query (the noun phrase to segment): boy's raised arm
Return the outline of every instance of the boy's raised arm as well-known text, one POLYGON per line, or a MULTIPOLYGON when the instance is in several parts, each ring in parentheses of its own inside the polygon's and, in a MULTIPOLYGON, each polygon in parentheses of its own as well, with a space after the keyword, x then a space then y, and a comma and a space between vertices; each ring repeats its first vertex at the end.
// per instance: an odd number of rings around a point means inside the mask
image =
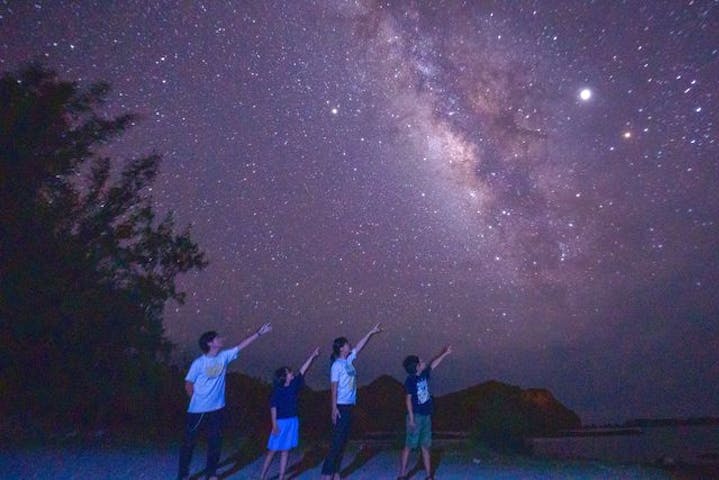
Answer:
POLYGON ((370 337, 374 334, 382 332, 381 328, 380 323, 377 323, 364 337, 359 340, 355 346, 356 353, 359 353, 364 347, 368 341, 370 337))
POLYGON ((268 322, 262 325, 257 331, 240 342, 236 347, 241 350, 248 346, 258 338, 263 335, 270 332, 272 329, 271 323, 268 322))
POLYGON ((315 349, 300 368, 299 370, 300 374, 304 375, 314 359, 319 355, 319 347, 316 347, 315 349))
POLYGON ((451 353, 452 351, 451 345, 445 346, 441 353, 434 358, 430 363, 430 365, 431 369, 435 369, 447 355, 451 353))

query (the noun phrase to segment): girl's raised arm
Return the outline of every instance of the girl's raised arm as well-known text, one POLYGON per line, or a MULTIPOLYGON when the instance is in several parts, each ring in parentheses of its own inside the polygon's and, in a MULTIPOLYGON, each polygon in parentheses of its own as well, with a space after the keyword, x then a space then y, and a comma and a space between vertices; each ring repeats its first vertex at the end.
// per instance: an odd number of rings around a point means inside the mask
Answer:
POLYGON ((375 334, 382 332, 380 323, 377 323, 363 338, 359 340, 355 346, 356 353, 359 353, 364 347, 368 341, 370 337, 375 334))
POLYGON ((319 355, 319 347, 316 347, 301 367, 300 366, 299 373, 303 375, 304 375, 314 359, 319 355))

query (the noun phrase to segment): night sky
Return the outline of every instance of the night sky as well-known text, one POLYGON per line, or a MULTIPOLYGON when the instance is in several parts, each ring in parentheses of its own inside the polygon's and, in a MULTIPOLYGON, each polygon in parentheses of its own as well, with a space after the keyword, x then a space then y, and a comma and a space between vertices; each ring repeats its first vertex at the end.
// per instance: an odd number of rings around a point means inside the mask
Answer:
MULTIPOLYGON (((386 331, 372 339, 357 361, 361 385, 385 372, 403 380, 402 359, 412 352, 428 358, 450 343, 455 351, 434 374, 433 392, 441 394, 493 379, 521 386, 548 388, 587 424, 647 416, 719 415, 719 129, 719 1, 548 1, 393 2, 357 1, 209 2, 0 1, 0 69, 15 70, 25 61, 40 60, 69 80, 110 82, 113 87, 105 113, 137 112, 143 119, 111 148, 116 159, 158 153, 165 157, 153 193, 158 211, 174 210, 180 226, 191 222, 194 236, 212 262, 204 271, 183 277, 178 284, 189 294, 185 306, 168 305, 165 324, 183 363, 199 353, 195 341, 202 331, 215 328, 237 342, 266 320, 274 323, 274 332, 251 346, 234 365, 242 372, 269 379, 271 370, 284 364, 299 365, 317 344, 327 356, 333 337, 344 335, 356 341, 379 320, 386 331)), ((322 360, 308 374, 311 387, 328 389, 327 366, 322 360)))

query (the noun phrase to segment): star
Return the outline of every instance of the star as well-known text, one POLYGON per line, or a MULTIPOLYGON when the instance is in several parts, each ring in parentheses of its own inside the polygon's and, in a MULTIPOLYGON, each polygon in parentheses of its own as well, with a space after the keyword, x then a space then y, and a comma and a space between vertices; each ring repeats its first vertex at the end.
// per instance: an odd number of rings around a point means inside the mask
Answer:
MULTIPOLYGON (((185 8, 158 23, 139 9, 102 8, 97 14, 78 19, 75 6, 104 2, 58 0, 0 9, 3 31, 2 70, 12 70, 30 57, 41 56, 63 76, 88 82, 105 80, 113 87, 108 112, 136 113, 147 119, 108 147, 111 158, 133 157, 155 150, 167 157, 151 195, 159 207, 176 212, 212 260, 206 271, 181 279, 188 303, 167 310, 164 322, 179 359, 197 352, 196 335, 215 327, 241 339, 252 316, 267 317, 282 333, 252 351, 256 359, 240 367, 259 377, 275 365, 277 344, 291 338, 282 352, 283 363, 305 356, 308 345, 329 344, 338 334, 353 337, 391 311, 392 334, 404 339, 400 353, 390 341, 373 343, 363 375, 364 382, 396 370, 405 353, 433 351, 439 342, 482 341, 482 351, 457 351, 444 379, 447 390, 467 387, 466 370, 485 365, 478 377, 507 375, 523 382, 555 384, 556 394, 589 420, 623 420, 620 416, 674 409, 679 414, 719 414, 712 384, 719 357, 706 338, 717 315, 717 267, 719 196, 710 189, 717 157, 714 73, 718 51, 704 14, 714 11, 707 0, 679 9, 670 2, 648 2, 641 22, 632 21, 632 9, 621 2, 554 2, 543 8, 516 8, 513 2, 442 2, 443 8, 420 2, 265 2, 263 8, 236 8, 229 2, 207 2, 206 8, 185 8), (613 397, 614 368, 636 360, 648 367, 627 373, 636 398, 613 397), (649 220, 665 225, 665 235, 643 233, 640 227, 649 220), (576 386, 589 373, 600 387, 596 393, 576 386), (595 33, 625 31, 606 42, 595 33), (565 6, 572 21, 554 14, 565 6), (703 207, 680 216, 701 199, 703 207), (687 375, 683 365, 702 365, 687 375), (281 21, 285 11, 297 21, 281 21), (672 398, 693 398, 685 404, 672 398)), ((316 374, 313 387, 328 389, 327 377, 316 374)))

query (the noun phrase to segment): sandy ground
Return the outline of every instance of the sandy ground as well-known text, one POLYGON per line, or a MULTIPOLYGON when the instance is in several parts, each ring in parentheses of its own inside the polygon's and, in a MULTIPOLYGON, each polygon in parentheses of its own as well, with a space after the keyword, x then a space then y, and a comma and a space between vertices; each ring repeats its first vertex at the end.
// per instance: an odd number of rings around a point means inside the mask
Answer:
MULTIPOLYGON (((54 479, 174 479, 177 471, 177 450, 175 446, 162 447, 104 446, 99 443, 85 446, 57 447, 39 447, 0 451, 0 478, 5 480, 54 479)), ((474 455, 467 449, 458 449, 451 446, 439 446, 433 449, 433 461, 437 480, 482 479, 647 479, 702 478, 677 476, 656 468, 634 465, 624 465, 593 461, 553 461, 522 457, 502 457, 494 455, 474 455)), ((379 446, 368 446, 364 444, 352 444, 347 452, 343 466, 343 478, 361 480, 365 479, 378 480, 396 478, 400 450, 379 446)), ((222 479, 258 479, 263 460, 261 455, 248 456, 236 445, 226 441, 220 474, 222 479)), ((290 457, 291 479, 319 479, 323 452, 297 450, 290 457)), ((199 444, 192 463, 193 480, 203 478, 199 473, 204 465, 205 449, 199 444)), ((411 472, 411 480, 423 480, 426 476, 418 464, 411 472)), ((279 458, 276 458, 269 474, 276 479, 279 458)))

